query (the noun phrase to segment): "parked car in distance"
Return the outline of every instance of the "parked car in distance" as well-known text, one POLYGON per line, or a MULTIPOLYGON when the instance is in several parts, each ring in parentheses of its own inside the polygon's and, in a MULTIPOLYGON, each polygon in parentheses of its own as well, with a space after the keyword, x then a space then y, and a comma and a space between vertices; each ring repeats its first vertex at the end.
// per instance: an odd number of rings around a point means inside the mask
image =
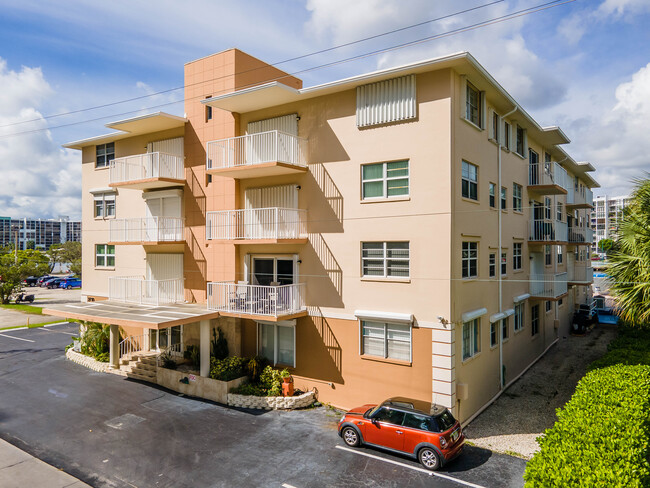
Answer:
POLYGON ((65 278, 59 283, 59 287, 63 289, 76 288, 81 288, 81 280, 77 278, 71 277, 67 278, 65 278))
POLYGON ((39 278, 38 277, 30 276, 29 276, 22 281, 23 285, 32 287, 36 285, 39 278))
POLYGON ((55 278, 44 282, 44 287, 48 289, 51 289, 58 288, 60 283, 63 281, 63 278, 55 278))
POLYGON ((38 286, 43 286, 43 282, 48 280, 56 278, 55 276, 47 275, 46 275, 38 278, 36 284, 38 286))
POLYGON ((356 447, 362 444, 377 447, 416 458, 426 469, 435 470, 451 461, 462 451, 465 441, 460 424, 447 408, 427 402, 401 397, 393 397, 378 405, 368 404, 353 409, 343 415, 338 424, 338 434, 349 447, 356 447))

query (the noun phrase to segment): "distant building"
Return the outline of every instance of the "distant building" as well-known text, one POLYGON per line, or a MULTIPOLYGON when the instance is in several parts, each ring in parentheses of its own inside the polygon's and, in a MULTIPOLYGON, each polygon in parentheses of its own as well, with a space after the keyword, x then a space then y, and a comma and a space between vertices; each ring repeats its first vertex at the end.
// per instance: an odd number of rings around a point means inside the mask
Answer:
POLYGON ((39 249, 47 250, 54 244, 63 243, 69 241, 76 241, 81 242, 81 221, 70 221, 68 217, 60 217, 57 219, 30 219, 26 218, 18 219, 12 219, 9 217, 0 217, 0 244, 4 246, 18 241, 18 249, 23 250, 28 248, 31 240, 34 244, 34 248, 39 249))
POLYGON ((594 197, 594 206, 591 212, 591 224, 593 231, 593 242, 592 251, 597 252, 599 241, 603 239, 615 239, 618 227, 622 218, 624 208, 630 204, 631 200, 630 195, 611 197, 605 196, 594 197))

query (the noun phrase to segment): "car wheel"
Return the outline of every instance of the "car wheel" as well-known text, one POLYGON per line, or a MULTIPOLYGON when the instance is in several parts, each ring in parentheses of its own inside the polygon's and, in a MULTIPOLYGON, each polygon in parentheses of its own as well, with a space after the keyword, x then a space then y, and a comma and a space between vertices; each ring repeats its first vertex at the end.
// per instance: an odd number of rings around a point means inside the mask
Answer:
POLYGON ((418 460, 426 469, 431 470, 437 470, 440 466, 440 461, 438 455, 433 448, 427 447, 423 447, 418 453, 418 460))
POLYGON ((342 431, 342 437, 344 441, 347 445, 351 447, 355 447, 359 446, 360 442, 359 435, 355 429, 351 427, 344 427, 342 431))

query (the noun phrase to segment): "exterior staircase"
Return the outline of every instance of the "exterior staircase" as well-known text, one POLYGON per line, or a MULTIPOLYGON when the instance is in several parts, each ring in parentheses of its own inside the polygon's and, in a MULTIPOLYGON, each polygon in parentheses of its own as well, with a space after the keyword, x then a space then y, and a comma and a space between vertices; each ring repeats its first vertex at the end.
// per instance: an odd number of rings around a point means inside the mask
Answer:
POLYGON ((156 384, 157 359, 158 354, 154 352, 135 352, 122 357, 120 361, 120 372, 128 378, 144 381, 156 384))

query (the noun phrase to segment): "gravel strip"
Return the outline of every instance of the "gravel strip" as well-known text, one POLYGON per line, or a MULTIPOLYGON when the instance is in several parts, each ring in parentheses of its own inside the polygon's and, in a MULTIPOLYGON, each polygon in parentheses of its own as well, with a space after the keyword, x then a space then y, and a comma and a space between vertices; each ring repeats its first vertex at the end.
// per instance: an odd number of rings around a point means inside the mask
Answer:
POLYGON ((553 426, 556 420, 556 409, 563 406, 572 396, 578 381, 584 376, 590 363, 599 358, 606 352, 607 345, 616 335, 616 327, 598 325, 584 337, 569 336, 561 338, 545 355, 478 417, 470 423, 464 431, 468 439, 472 444, 498 452, 530 459, 539 448, 536 439, 547 429, 553 426))

